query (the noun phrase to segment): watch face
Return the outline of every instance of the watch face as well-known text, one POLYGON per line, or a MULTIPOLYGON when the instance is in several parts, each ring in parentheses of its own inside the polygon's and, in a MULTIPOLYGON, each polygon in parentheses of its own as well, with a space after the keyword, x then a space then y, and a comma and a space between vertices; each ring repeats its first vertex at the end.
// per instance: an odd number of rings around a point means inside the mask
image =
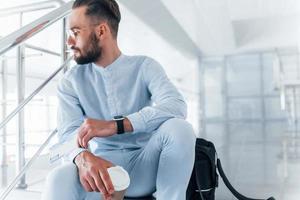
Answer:
POLYGON ((114 120, 123 120, 125 118, 122 116, 114 116, 114 120))

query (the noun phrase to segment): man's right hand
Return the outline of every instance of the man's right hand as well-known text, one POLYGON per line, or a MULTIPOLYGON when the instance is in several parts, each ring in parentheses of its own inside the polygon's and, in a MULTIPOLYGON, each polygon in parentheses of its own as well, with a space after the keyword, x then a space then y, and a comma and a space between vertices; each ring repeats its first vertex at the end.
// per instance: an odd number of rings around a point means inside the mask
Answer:
POLYGON ((112 163, 99 157, 95 156, 91 153, 87 151, 84 151, 77 155, 75 159, 75 164, 76 164, 78 168, 80 181, 82 185, 87 192, 93 192, 91 191, 101 192, 106 200, 110 200, 112 195, 114 191, 114 188, 108 173, 107 168, 114 166, 112 163))

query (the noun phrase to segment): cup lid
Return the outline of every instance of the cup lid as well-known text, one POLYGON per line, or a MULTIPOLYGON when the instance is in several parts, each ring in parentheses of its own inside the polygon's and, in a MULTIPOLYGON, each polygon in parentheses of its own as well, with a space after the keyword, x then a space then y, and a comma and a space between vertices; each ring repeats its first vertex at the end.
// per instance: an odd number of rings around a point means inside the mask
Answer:
POLYGON ((130 179, 128 174, 126 170, 125 170, 120 166, 115 166, 107 169, 113 185, 115 191, 120 191, 124 190, 128 187, 130 183, 130 179))

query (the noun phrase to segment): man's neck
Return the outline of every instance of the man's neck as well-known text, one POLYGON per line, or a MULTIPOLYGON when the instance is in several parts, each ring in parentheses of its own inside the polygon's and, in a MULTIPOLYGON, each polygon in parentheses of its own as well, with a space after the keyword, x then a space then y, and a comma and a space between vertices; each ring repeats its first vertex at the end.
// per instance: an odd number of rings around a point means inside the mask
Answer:
POLYGON ((105 68, 106 67, 115 61, 121 54, 121 52, 117 46, 114 48, 103 48, 101 57, 94 63, 97 65, 105 68))

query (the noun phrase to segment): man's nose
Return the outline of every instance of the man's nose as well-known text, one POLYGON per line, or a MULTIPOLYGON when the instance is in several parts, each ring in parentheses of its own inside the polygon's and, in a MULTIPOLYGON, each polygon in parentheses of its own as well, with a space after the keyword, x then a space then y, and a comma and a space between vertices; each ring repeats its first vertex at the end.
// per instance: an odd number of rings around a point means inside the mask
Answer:
POLYGON ((72 46, 73 46, 75 45, 75 41, 73 37, 69 36, 68 35, 67 42, 66 41, 67 45, 72 46))

